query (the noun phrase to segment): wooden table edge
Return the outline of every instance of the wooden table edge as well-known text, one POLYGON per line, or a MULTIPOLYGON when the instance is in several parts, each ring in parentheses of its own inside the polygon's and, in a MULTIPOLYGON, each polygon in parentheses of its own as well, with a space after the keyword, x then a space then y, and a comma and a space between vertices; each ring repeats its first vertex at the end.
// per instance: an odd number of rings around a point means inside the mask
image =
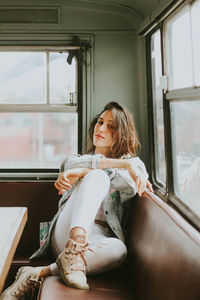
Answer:
POLYGON ((5 258, 5 261, 2 268, 3 272, 3 276, 0 276, 0 295, 2 290, 11 265, 15 252, 19 242, 26 223, 28 218, 28 209, 25 207, 21 207, 21 209, 19 213, 19 217, 16 222, 15 225, 16 230, 13 230, 12 235, 13 233, 13 240, 11 244, 10 250, 5 258))

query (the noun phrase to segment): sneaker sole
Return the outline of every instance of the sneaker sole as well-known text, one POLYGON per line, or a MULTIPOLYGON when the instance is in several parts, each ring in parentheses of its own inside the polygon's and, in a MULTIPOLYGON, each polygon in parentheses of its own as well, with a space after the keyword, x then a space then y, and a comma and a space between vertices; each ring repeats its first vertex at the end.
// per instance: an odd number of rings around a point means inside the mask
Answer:
POLYGON ((76 289, 89 290, 89 285, 83 287, 78 285, 72 284, 66 280, 62 267, 61 262, 60 264, 59 256, 56 261, 57 266, 58 265, 60 272, 61 277, 64 283, 69 287, 76 288, 76 289))

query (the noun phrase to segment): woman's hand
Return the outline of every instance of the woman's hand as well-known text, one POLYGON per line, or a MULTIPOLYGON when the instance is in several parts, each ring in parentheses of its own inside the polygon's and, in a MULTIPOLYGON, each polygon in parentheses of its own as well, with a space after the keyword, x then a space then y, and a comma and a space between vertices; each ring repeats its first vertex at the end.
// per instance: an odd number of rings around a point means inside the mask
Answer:
POLYGON ((147 179, 146 185, 150 192, 154 193, 154 190, 153 190, 151 182, 148 180, 147 179))
POLYGON ((135 181, 137 190, 140 197, 142 195, 146 188, 146 187, 152 192, 154 192, 151 184, 147 178, 146 174, 143 173, 139 168, 135 167, 132 163, 128 163, 127 168, 128 171, 132 179, 135 181))
POLYGON ((82 168, 76 168, 68 170, 67 170, 59 174, 58 178, 54 184, 57 190, 58 190, 58 194, 62 194, 63 193, 67 190, 70 190, 74 184, 78 181, 78 179, 83 177, 92 169, 82 168))
POLYGON ((58 194, 62 194, 63 193, 67 190, 70 190, 74 184, 78 181, 79 177, 72 172, 72 170, 68 170, 59 174, 58 178, 54 184, 57 190, 58 190, 58 194))

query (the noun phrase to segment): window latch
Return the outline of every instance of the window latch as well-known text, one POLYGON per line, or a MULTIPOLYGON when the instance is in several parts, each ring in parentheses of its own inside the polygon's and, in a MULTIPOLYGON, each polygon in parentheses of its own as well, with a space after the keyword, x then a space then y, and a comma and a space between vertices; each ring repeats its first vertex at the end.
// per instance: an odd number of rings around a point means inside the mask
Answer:
POLYGON ((168 89, 168 76, 164 75, 162 76, 160 76, 160 87, 163 91, 165 95, 166 94, 168 89))
POLYGON ((77 105, 77 92, 70 92, 69 103, 70 105, 75 106, 77 105))

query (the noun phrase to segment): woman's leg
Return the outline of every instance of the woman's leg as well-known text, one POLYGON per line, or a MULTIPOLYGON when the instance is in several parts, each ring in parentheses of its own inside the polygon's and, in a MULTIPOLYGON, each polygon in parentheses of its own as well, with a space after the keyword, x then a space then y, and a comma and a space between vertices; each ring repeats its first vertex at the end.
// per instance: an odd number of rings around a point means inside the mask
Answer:
MULTIPOLYGON (((109 178, 105 172, 101 170, 93 170, 85 176, 70 197, 57 221, 54 231, 51 244, 55 257, 62 252, 68 239, 70 238, 70 230, 76 239, 76 232, 80 232, 77 228, 82 228, 85 236, 85 232, 89 232, 90 227, 93 222, 99 207, 107 194, 109 189, 109 178)), ((47 276, 59 274, 59 272, 56 264, 54 263, 49 266, 43 267, 24 267, 19 270, 15 281, 0 297, 1 300, 15 300, 22 299, 27 292, 34 284, 37 285, 41 278, 47 277, 47 276)))
MULTIPOLYGON (((87 274, 98 274, 116 267, 120 265, 126 257, 127 253, 127 249, 125 245, 122 241, 117 238, 113 237, 111 231, 108 229, 93 223, 92 230, 90 235, 90 239, 89 248, 85 253, 85 257, 87 264, 87 274)), ((58 268, 57 270, 56 264, 52 264, 52 273, 57 276, 59 273, 58 268)), ((56 254, 59 255, 59 252, 56 254)))
POLYGON ((60 271, 61 276, 66 285, 82 289, 87 289, 89 288, 85 274, 86 272, 86 265, 85 254, 88 248, 88 242, 87 238, 94 223, 94 219, 101 204, 109 191, 110 181, 108 175, 102 170, 98 169, 90 172, 85 176, 73 192, 66 204, 56 223, 53 234, 52 233, 51 245, 55 256, 60 253, 56 261, 60 271))
POLYGON ((80 183, 73 192, 63 209, 55 225, 51 240, 51 247, 55 257, 62 252, 68 239, 70 238, 70 231, 74 228, 84 228, 85 232, 89 235, 91 226, 94 222, 95 217, 100 206, 103 200, 109 191, 110 182, 108 175, 104 171, 99 169, 95 169, 90 172, 84 177, 80 183))
POLYGON ((101 226, 94 224, 91 234, 90 238, 91 242, 90 241, 89 248, 94 251, 88 250, 85 255, 85 258, 87 262, 87 274, 97 274, 114 268, 120 265, 125 258, 127 254, 127 249, 125 245, 122 241, 117 238, 111 236, 110 230, 101 226))

